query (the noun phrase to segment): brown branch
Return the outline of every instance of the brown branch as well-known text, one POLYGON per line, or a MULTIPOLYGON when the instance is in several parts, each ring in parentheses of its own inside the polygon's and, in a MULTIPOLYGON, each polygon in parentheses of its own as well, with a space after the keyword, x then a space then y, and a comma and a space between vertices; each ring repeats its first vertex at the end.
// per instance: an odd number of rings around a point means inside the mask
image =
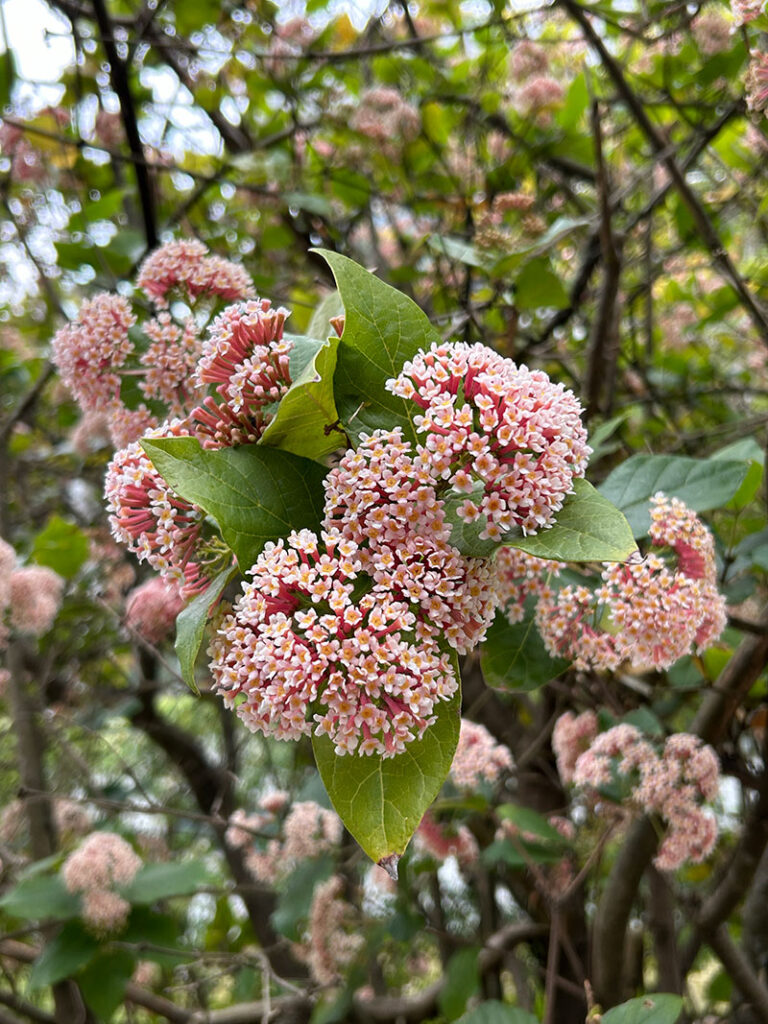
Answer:
MULTIPOLYGON (((110 78, 112 86, 120 102, 121 117, 130 152, 136 157, 143 156, 143 146, 139 134, 134 104, 125 63, 120 57, 114 42, 111 21, 104 0, 92 0, 94 12, 102 43, 110 68, 110 78)), ((154 194, 149 174, 145 164, 137 161, 135 165, 135 173, 140 203, 147 249, 152 250, 158 243, 154 194)))
POLYGON ((587 13, 576 0, 559 0, 562 6, 579 26, 590 45, 599 56, 604 67, 640 129, 658 158, 665 166, 679 195, 689 211, 701 240, 724 276, 728 279, 764 342, 768 345, 768 315, 749 290, 727 251, 702 203, 688 184, 683 171, 676 161, 660 131, 649 118, 642 103, 628 83, 621 68, 593 26, 587 13))
POLYGON ((768 989, 761 983, 745 956, 732 941, 725 926, 721 925, 718 929, 709 935, 707 939, 708 945, 721 961, 734 984, 748 1000, 759 1021, 768 1024, 768 989))

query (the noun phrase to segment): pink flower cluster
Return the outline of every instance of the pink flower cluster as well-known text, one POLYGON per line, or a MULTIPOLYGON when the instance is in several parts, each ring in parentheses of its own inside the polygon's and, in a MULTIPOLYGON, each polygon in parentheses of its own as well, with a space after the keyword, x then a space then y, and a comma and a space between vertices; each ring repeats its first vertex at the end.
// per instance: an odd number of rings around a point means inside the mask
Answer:
POLYGON ((289 312, 282 308, 272 309, 269 299, 256 299, 227 307, 213 322, 195 370, 195 380, 199 388, 215 383, 220 402, 209 396, 191 414, 194 431, 205 447, 216 448, 256 442, 272 417, 267 408, 280 400, 292 384, 288 359, 293 343, 283 339, 284 322, 289 312))
POLYGON ((731 10, 738 24, 744 24, 756 19, 762 14, 765 5, 764 0, 731 0, 731 10))
MULTIPOLYGON (((203 512, 176 495, 158 473, 138 442, 134 442, 116 453, 107 470, 105 485, 112 535, 136 554, 140 561, 145 561, 166 579, 182 584, 182 595, 186 597, 204 588, 208 583, 201 566, 194 558, 201 535, 203 512)), ((174 421, 148 433, 148 437, 189 436, 190 430, 180 421, 174 421)))
POLYGON ((694 20, 691 27, 694 38, 702 54, 710 56, 729 49, 733 44, 730 22, 716 9, 711 8, 701 11, 694 20))
POLYGON ((161 311, 157 317, 145 322, 142 330, 151 343, 141 356, 139 361, 145 370, 140 389, 147 400, 157 400, 167 405, 170 416, 177 417, 183 415, 193 394, 190 382, 202 350, 202 343, 194 317, 188 317, 181 326, 176 324, 167 311, 161 311))
POLYGON ((137 284, 159 309, 167 308, 169 301, 169 294, 177 290, 183 297, 193 301, 202 295, 216 297, 228 302, 250 297, 254 294, 253 285, 243 267, 221 257, 210 255, 206 246, 197 240, 179 240, 164 244, 149 255, 140 268, 137 280, 137 284))
POLYGON ((497 602, 494 571, 489 560, 463 557, 450 543, 450 527, 445 518, 444 503, 437 498, 436 481, 421 449, 415 458, 399 430, 363 435, 356 451, 348 451, 325 481, 325 528, 338 530, 343 537, 355 543, 361 570, 400 601, 410 604, 425 632, 442 633, 449 644, 464 654, 481 640, 494 613, 497 602))
POLYGON ((286 740, 310 734, 329 735, 338 753, 379 754, 390 757, 403 751, 408 741, 421 735, 432 722, 435 703, 451 698, 457 686, 446 654, 441 654, 430 632, 418 624, 408 605, 377 584, 357 599, 353 594, 360 567, 357 546, 334 531, 323 531, 322 541, 305 529, 275 543, 268 544, 250 571, 254 581, 246 585, 232 612, 223 616, 211 645, 211 669, 216 687, 249 727, 286 740))
POLYGON ((301 860, 316 858, 338 847, 342 839, 343 825, 335 812, 324 808, 312 801, 301 801, 293 804, 281 824, 279 837, 270 839, 263 850, 254 846, 254 833, 274 827, 277 817, 287 806, 289 799, 287 793, 276 791, 259 800, 260 813, 249 815, 237 810, 231 818, 226 837, 229 843, 246 851, 245 861, 249 870, 257 879, 270 884, 287 876, 301 860))
POLYGON ((60 608, 64 581, 58 574, 48 567, 34 565, 18 567, 15 549, 0 538, 0 649, 4 648, 9 635, 9 628, 19 633, 39 637, 49 630, 60 608))
POLYGON ((462 824, 457 829, 438 823, 428 811, 423 817, 413 839, 416 849, 440 862, 444 861, 451 857, 455 857, 460 866, 469 867, 477 861, 479 854, 479 848, 476 837, 467 826, 462 824))
POLYGON ((346 883, 341 876, 335 875, 316 886, 313 893, 305 944, 298 952, 308 965, 313 979, 320 985, 330 985, 339 980, 343 970, 348 968, 365 944, 365 936, 359 932, 358 916, 355 907, 343 898, 346 883))
POLYGON ((573 782, 575 766, 579 758, 590 746, 598 734, 598 722, 596 714, 590 710, 576 716, 569 711, 560 716, 554 726, 552 737, 552 748, 556 758, 558 772, 562 781, 567 784, 573 782))
POLYGON ((64 883, 69 893, 82 893, 82 917, 87 927, 99 936, 117 933, 125 926, 130 910, 130 904, 115 889, 131 883, 142 864, 141 860, 126 841, 114 833, 96 832, 91 835, 66 860, 61 869, 64 883))
POLYGON ((749 110, 759 112, 764 111, 768 105, 768 52, 757 50, 750 50, 751 60, 745 78, 746 102, 749 110))
POLYGON ((415 402, 424 412, 415 418, 416 428, 425 435, 423 459, 428 460, 432 475, 468 496, 457 512, 467 524, 486 517, 481 537, 499 540, 516 526, 528 534, 550 525, 577 477, 584 476, 589 452, 578 399, 561 384, 553 384, 545 373, 517 365, 481 344, 433 344, 429 351, 419 353, 386 388, 396 395, 415 402))
POLYGON ((652 498, 650 535, 652 550, 644 559, 631 563, 606 564, 602 574, 602 584, 594 593, 584 586, 566 586, 554 597, 541 599, 537 611, 536 622, 549 653, 570 658, 579 669, 613 669, 626 660, 636 667, 668 668, 694 648, 700 651, 711 645, 720 635, 726 624, 725 601, 718 591, 713 537, 696 515, 679 500, 659 493, 652 498))
POLYGON ((554 595, 549 583, 550 579, 558 577, 564 563, 538 558, 515 548, 505 546, 496 551, 495 564, 499 580, 499 602, 505 613, 509 622, 513 625, 522 621, 525 614, 525 603, 529 597, 551 599, 554 595))
POLYGON ((463 719, 461 723, 459 741, 450 770, 449 776, 454 785, 459 788, 473 790, 483 781, 494 783, 505 772, 510 770, 513 765, 511 753, 505 746, 497 743, 486 728, 467 719, 463 719))
POLYGON ((168 582, 161 577, 153 577, 132 590, 126 598, 125 611, 125 624, 149 643, 155 645, 161 643, 173 628, 177 617, 184 605, 184 600, 177 584, 168 582))
POLYGON ((681 732, 668 738, 660 754, 633 725, 620 724, 597 736, 586 751, 580 755, 573 769, 573 783, 578 786, 599 789, 610 784, 616 775, 630 778, 633 782, 631 802, 645 813, 658 815, 667 822, 667 831, 654 862, 660 870, 673 871, 687 861, 699 863, 711 853, 717 838, 717 825, 713 816, 701 809, 701 802, 712 802, 718 794, 719 764, 714 751, 695 736, 681 732))
POLYGON ((417 110, 403 98, 399 91, 391 87, 379 87, 366 91, 361 97, 359 103, 350 120, 351 127, 370 138, 389 145, 398 138, 408 142, 416 137, 421 129, 421 119, 417 110))

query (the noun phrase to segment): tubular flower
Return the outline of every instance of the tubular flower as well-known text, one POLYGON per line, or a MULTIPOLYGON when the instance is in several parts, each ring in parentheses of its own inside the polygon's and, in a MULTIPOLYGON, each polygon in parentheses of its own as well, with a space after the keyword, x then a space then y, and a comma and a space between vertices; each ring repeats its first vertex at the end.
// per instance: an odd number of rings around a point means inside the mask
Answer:
POLYGON ((293 343, 283 339, 283 330, 288 311, 282 308, 272 309, 269 299, 256 299, 227 307, 212 324, 195 372, 195 380, 199 387, 215 383, 220 402, 209 396, 191 413, 196 433, 205 447, 214 448, 254 442, 260 437, 271 417, 268 407, 279 401, 291 385, 289 358, 293 343))
POLYGON ((77 319, 59 330, 52 340, 52 356, 62 379, 84 411, 108 411, 119 399, 121 379, 117 372, 134 348, 128 332, 136 322, 126 298, 108 293, 100 293, 91 300, 85 301, 80 308, 77 319))
POLYGON ((461 722, 459 742, 450 770, 451 781, 459 788, 475 789, 482 779, 493 784, 503 772, 512 768, 513 764, 511 753, 506 747, 496 742, 490 732, 483 726, 463 718, 461 722))
POLYGON ((581 407, 575 396, 561 385, 552 383, 545 373, 514 364, 481 344, 434 344, 428 352, 420 352, 386 388, 396 395, 414 401, 424 411, 414 419, 417 429, 425 435, 425 458, 436 478, 448 481, 455 490, 468 496, 457 512, 467 523, 486 517, 481 537, 497 540, 516 526, 528 534, 550 525, 577 477, 583 476, 590 451, 580 417, 581 407))
POLYGON ((660 754, 634 726, 621 724, 598 736, 576 762, 573 773, 575 785, 597 788, 610 784, 615 774, 629 776, 635 784, 630 798, 632 803, 645 813, 654 813, 665 819, 669 828, 653 863, 661 870, 674 870, 686 861, 702 862, 713 849, 717 836, 717 823, 700 805, 717 797, 719 782, 719 763, 712 748, 703 744, 699 738, 688 734, 677 734, 668 738, 660 754))
POLYGON ((583 585, 567 585, 554 595, 543 595, 537 606, 535 621, 547 651, 554 658, 570 659, 579 671, 597 670, 614 670, 623 660, 617 648, 616 637, 601 628, 598 619, 598 607, 594 593, 583 585))
POLYGON ((552 577, 558 577, 564 563, 538 558, 513 547, 505 546, 496 551, 495 564, 499 579, 499 600, 509 622, 513 625, 522 621, 525 615, 525 602, 531 596, 552 600, 554 596, 548 580, 552 577))
MULTIPOLYGON (((200 566, 192 559, 200 540, 203 512, 174 493, 156 470, 137 441, 116 453, 107 470, 105 486, 112 535, 168 580, 182 584, 182 594, 186 597, 208 585, 200 566)), ((190 432, 183 422, 176 420, 150 432, 147 437, 189 436, 190 432)))
POLYGON ((254 580, 246 585, 232 612, 222 617, 210 651, 215 685, 249 728, 287 740, 311 734, 330 736, 338 753, 396 755, 432 723, 435 703, 451 698, 457 686, 447 657, 425 636, 415 644, 408 638, 416 619, 406 604, 379 585, 355 600, 353 591, 360 568, 357 546, 335 531, 323 532, 323 544, 307 529, 267 546, 249 572, 254 580))
POLYGON ((178 289, 192 301, 201 295, 211 295, 229 302, 247 298, 253 295, 253 286, 244 268, 220 257, 209 255, 207 247, 197 240, 184 239, 167 243, 155 250, 142 264, 136 283, 158 308, 166 308, 168 304, 168 292, 178 289))
POLYGON ((413 456, 399 429, 363 435, 356 451, 348 451, 337 466, 326 478, 325 528, 336 528, 344 537, 357 545, 361 569, 399 600, 410 604, 424 632, 442 631, 448 643, 462 653, 472 649, 483 637, 497 605, 495 572, 487 559, 465 558, 449 543, 450 525, 446 522, 443 502, 437 498, 434 479, 424 458, 413 456))

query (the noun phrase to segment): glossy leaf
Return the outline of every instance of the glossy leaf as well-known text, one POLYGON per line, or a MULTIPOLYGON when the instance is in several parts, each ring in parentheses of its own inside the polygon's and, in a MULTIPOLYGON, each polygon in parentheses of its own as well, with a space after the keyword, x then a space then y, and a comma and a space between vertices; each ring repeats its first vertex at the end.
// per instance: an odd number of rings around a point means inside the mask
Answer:
MULTIPOLYGON (((448 773, 458 741, 460 718, 460 693, 436 708, 437 719, 420 740, 409 743, 403 753, 391 758, 376 756, 335 755, 332 741, 326 737, 313 737, 313 745, 317 766, 331 802, 348 830, 371 859, 377 862, 391 858, 394 864, 404 851, 425 812, 437 795, 448 773)), ((458 665, 454 656, 454 671, 458 672, 458 665)))
POLYGON ((351 439, 356 442, 362 432, 371 432, 378 428, 402 427, 404 436, 411 441, 416 437, 413 419, 419 408, 413 403, 404 401, 384 389, 385 382, 399 373, 406 361, 441 338, 421 309, 405 295, 385 283, 346 257, 323 250, 318 250, 328 263, 334 275, 345 310, 345 328, 339 343, 334 388, 336 407, 344 428, 351 439))
POLYGON ((608 1010, 602 1017, 603 1024, 674 1024, 680 1016, 684 1002, 679 996, 670 994, 654 994, 636 998, 608 1010))
POLYGON ((292 337, 294 347, 290 355, 292 386, 279 403, 274 418, 263 433, 261 443, 318 461, 344 444, 344 434, 335 426, 338 419, 333 393, 333 380, 339 338, 332 337, 325 341, 307 337, 292 337))
POLYGON ((121 890, 126 899, 135 904, 146 904, 170 897, 193 894, 201 887, 212 882, 211 872, 202 861, 189 860, 182 863, 163 863, 147 864, 140 868, 130 885, 121 890))
POLYGON ((511 1006, 496 1000, 487 1000, 466 1014, 459 1018, 459 1024, 539 1024, 538 1019, 532 1014, 520 1008, 511 1006))
POLYGON ((123 1001, 127 984, 136 968, 136 958, 127 951, 120 949, 100 952, 77 976, 78 985, 87 1004, 101 1022, 107 1022, 123 1001))
POLYGON ((90 962, 99 949, 99 941, 83 927, 80 921, 72 921, 65 925, 57 935, 47 944, 34 964, 30 975, 29 984, 31 989, 38 989, 55 983, 74 974, 90 962))
POLYGON ((546 650, 534 622, 534 607, 527 608, 526 617, 520 623, 510 624, 504 612, 498 611, 480 648, 480 659, 483 676, 487 685, 498 689, 512 691, 527 691, 536 689, 555 678, 568 668, 569 662, 564 659, 553 659, 546 650))
POLYGON ((580 478, 574 481, 574 492, 567 497, 551 528, 542 530, 536 534, 509 540, 509 545, 541 558, 570 562, 623 562, 637 549, 630 527, 621 511, 586 481, 580 478))
POLYGON ((234 552, 241 568, 248 569, 268 541, 287 536, 292 530, 304 528, 317 529, 322 517, 324 468, 311 460, 261 445, 253 445, 205 451, 193 437, 146 439, 141 443, 155 467, 173 489, 188 501, 197 505, 216 520, 224 540, 234 552))
POLYGON ((724 506, 738 491, 747 474, 748 464, 742 461, 728 460, 703 460, 671 455, 634 455, 616 468, 600 486, 600 494, 611 501, 625 514, 636 537, 645 536, 650 526, 649 501, 652 496, 660 491, 671 497, 677 497, 697 513, 724 506))
POLYGON ((66 889, 60 875, 35 875, 22 879, 0 899, 0 909, 13 916, 30 920, 59 920, 73 917, 78 913, 80 904, 79 897, 66 889))

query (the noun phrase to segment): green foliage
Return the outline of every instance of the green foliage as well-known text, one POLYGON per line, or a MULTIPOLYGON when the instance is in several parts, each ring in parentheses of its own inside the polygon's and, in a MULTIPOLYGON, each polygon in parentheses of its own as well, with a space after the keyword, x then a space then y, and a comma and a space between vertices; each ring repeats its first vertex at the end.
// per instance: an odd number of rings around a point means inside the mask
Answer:
POLYGON ((325 474, 323 467, 308 459, 264 446, 252 445, 209 451, 201 448, 195 438, 145 439, 142 444, 156 468, 172 488, 188 501, 199 506, 216 520, 224 540, 232 549, 242 570, 251 566, 267 541, 286 536, 293 530, 318 527, 322 515, 323 499, 322 481, 325 474))
POLYGON ((184 607, 177 617, 175 647, 183 679, 194 693, 199 694, 195 678, 195 664, 204 637, 205 627, 212 610, 227 585, 233 578, 237 571, 229 566, 218 574, 211 582, 207 589, 198 595, 184 607))
MULTIPOLYGON (((335 754, 333 743, 326 737, 313 737, 313 747, 319 772, 332 803, 345 826, 369 857, 376 862, 393 858, 396 865, 425 812, 436 796, 448 773, 458 741, 460 697, 458 692, 450 702, 440 702, 435 708, 437 719, 420 740, 410 742, 403 753, 390 758, 374 755, 363 757, 335 754)), ((458 670, 454 655, 454 672, 458 670)))
POLYGON ((458 1024, 539 1024, 538 1018, 526 1011, 495 1000, 487 1000, 460 1018, 458 1024))
POLYGON ((33 966, 30 978, 30 989, 39 989, 53 984, 65 978, 70 977, 90 962, 99 949, 101 943, 78 921, 71 921, 64 925, 61 930, 45 947, 33 966))
POLYGON ((121 890, 125 898, 133 904, 148 904, 172 897, 192 894, 202 886, 209 884, 214 880, 208 867, 202 861, 188 860, 181 863, 168 863, 146 864, 140 868, 130 885, 121 890))
POLYGON ((400 426, 407 441, 416 439, 413 418, 417 408, 384 390, 385 381, 398 375, 407 359, 441 339, 423 312, 409 299, 345 257, 326 251, 320 251, 333 271, 345 312, 344 331, 339 343, 334 388, 336 404, 343 428, 352 441, 359 439, 361 433, 381 428, 391 429, 400 426))
POLYGON ((480 650, 481 667, 485 681, 489 686, 503 690, 520 691, 534 690, 560 675, 569 665, 565 659, 553 659, 545 649, 540 635, 534 624, 534 608, 528 603, 524 620, 513 625, 509 623, 503 611, 498 611, 487 633, 480 650))
POLYGON ((679 1017, 683 1006, 683 1001, 679 996, 667 994, 655 994, 633 999, 609 1010, 603 1016, 603 1024, 675 1024, 679 1017))
POLYGON ((629 458, 613 471, 600 487, 600 493, 612 502, 626 515, 635 537, 644 537, 650 526, 649 499, 660 491, 671 497, 677 497, 695 511, 702 512, 724 505, 737 494, 748 473, 749 465, 743 461, 724 459, 714 461, 667 455, 636 455, 629 458))
POLYGON ((467 1002, 478 991, 480 980, 478 957, 480 950, 474 946, 454 952, 446 967, 446 983, 440 994, 439 1001, 440 1012, 450 1021, 458 1018, 465 1011, 467 1002))
POLYGON ((91 960, 77 976, 77 983, 89 1008, 95 1013, 99 1021, 108 1022, 123 1001, 127 984, 131 977, 136 965, 136 958, 127 951, 120 949, 101 952, 91 960))
POLYGON ((61 920, 76 916, 80 903, 79 897, 66 889, 59 875, 34 874, 21 880, 11 890, 0 897, 0 908, 15 917, 33 920, 61 920))
POLYGON ((67 580, 75 576, 88 558, 89 550, 88 538, 75 523, 53 513, 48 520, 45 527, 35 536, 31 554, 32 560, 38 564, 49 567, 67 580))

